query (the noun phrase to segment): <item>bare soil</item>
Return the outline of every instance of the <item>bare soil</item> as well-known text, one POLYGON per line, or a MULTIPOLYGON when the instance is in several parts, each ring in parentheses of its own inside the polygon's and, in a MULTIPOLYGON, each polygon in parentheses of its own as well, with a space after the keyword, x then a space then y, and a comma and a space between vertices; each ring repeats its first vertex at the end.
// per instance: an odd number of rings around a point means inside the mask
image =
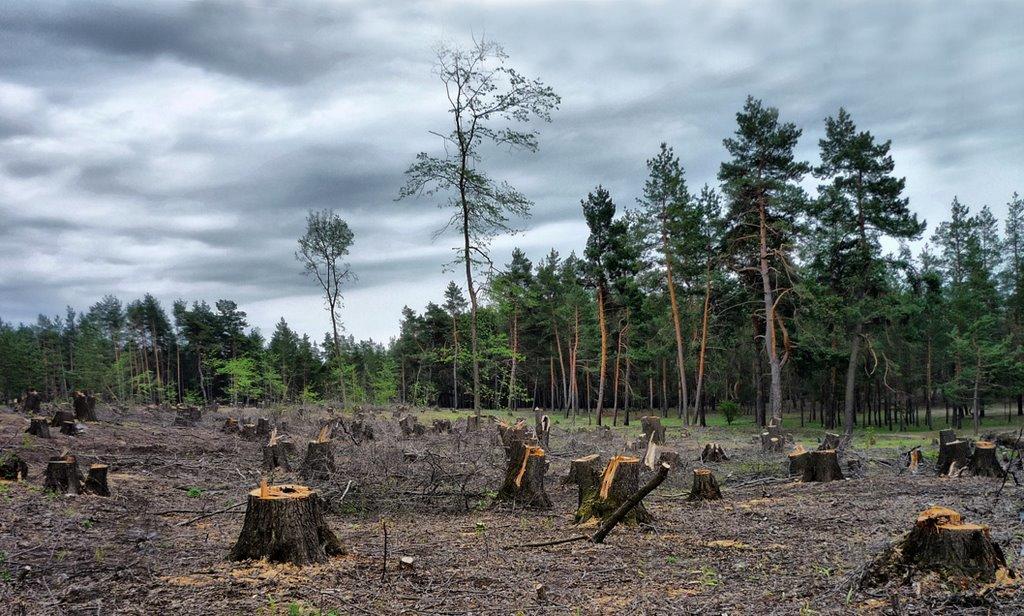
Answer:
MULTIPOLYGON (((260 482, 261 444, 218 431, 229 414, 286 419, 297 450, 291 463, 296 470, 326 410, 223 409, 205 414, 198 427, 173 427, 174 411, 149 407, 122 409, 101 406, 83 434, 40 439, 23 433, 30 421, 16 412, 0 412, 0 448, 22 455, 31 470, 26 482, 0 484, 0 614, 26 614, 492 614, 1024 614, 1024 595, 1019 586, 957 589, 941 584, 901 584, 861 591, 857 582, 865 564, 911 527, 918 512, 934 504, 954 508, 972 523, 986 524, 1013 568, 1021 569, 1024 529, 1020 490, 1011 479, 997 500, 998 478, 937 478, 928 458, 917 476, 907 473, 896 449, 848 451, 841 462, 847 480, 820 484, 798 484, 786 478, 786 454, 761 454, 757 435, 718 429, 688 430, 668 427, 667 442, 685 461, 645 503, 656 520, 651 528, 617 527, 602 546, 579 542, 544 548, 509 547, 580 534, 573 522, 577 496, 574 486, 562 484, 572 458, 599 451, 606 461, 639 433, 640 428, 608 432, 562 422, 552 428, 546 488, 555 505, 548 511, 523 510, 492 501, 504 474, 504 459, 493 424, 467 435, 448 434, 401 437, 396 412, 386 408, 371 414, 376 439, 359 444, 339 432, 334 438, 337 473, 327 482, 311 482, 328 505, 327 521, 349 552, 324 564, 304 567, 226 560, 243 522, 245 495, 260 482), (42 490, 45 461, 66 449, 77 456, 83 473, 91 463, 108 464, 112 497, 53 495, 42 490), (722 443, 731 460, 711 466, 722 488, 724 500, 692 504, 686 500, 702 448, 709 440, 722 443), (399 568, 400 557, 412 557, 412 567, 399 568)), ((276 473, 272 483, 306 483, 293 473, 276 473)))

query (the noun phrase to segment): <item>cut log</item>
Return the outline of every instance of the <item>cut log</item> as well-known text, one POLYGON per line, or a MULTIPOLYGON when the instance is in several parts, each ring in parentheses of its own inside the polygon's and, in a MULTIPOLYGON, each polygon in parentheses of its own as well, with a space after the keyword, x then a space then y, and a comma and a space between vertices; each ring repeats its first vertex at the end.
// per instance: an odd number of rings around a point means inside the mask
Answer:
POLYGON ((653 442, 658 445, 665 445, 665 428, 661 422, 661 418, 657 416, 643 416, 641 419, 641 427, 644 434, 649 438, 653 436, 653 442))
POLYGON ((51 419, 50 422, 51 427, 61 427, 64 423, 69 421, 74 422, 76 417, 72 411, 62 410, 57 410, 51 419))
POLYGON ((980 440, 975 443, 975 449, 969 461, 968 468, 971 475, 978 476, 1002 478, 1005 474, 1004 470, 997 459, 995 443, 988 441, 980 440))
POLYGON ((202 415, 201 411, 198 407, 192 406, 184 408, 178 408, 176 411, 176 416, 174 422, 174 426, 187 427, 194 427, 200 424, 202 415))
POLYGON ((60 429, 60 433, 65 435, 72 436, 77 436, 79 431, 78 430, 77 423, 73 420, 69 421, 62 422, 60 429))
POLYGON ((230 553, 230 560, 266 559, 271 562, 291 563, 299 566, 324 562, 332 556, 343 554, 344 550, 336 535, 328 526, 324 517, 321 502, 316 492, 305 486, 295 485, 263 486, 249 492, 243 526, 238 539, 230 553))
MULTIPOLYGON (((578 523, 593 520, 605 520, 610 516, 633 494, 638 492, 641 464, 638 458, 619 455, 609 460, 601 476, 601 480, 597 493, 579 504, 575 518, 578 523)), ((628 524, 639 524, 648 523, 654 519, 642 504, 638 503, 623 520, 628 524)))
POLYGON ((28 475, 28 467, 26 462, 13 451, 0 453, 0 479, 11 481, 21 481, 26 479, 28 475))
POLYGON ((49 461, 45 472, 44 489, 59 494, 71 494, 76 495, 81 493, 81 480, 76 458, 70 455, 53 458, 49 461))
POLYGON ((95 410, 96 399, 91 393, 87 393, 80 391, 75 391, 72 400, 75 418, 79 421, 88 421, 92 422, 97 421, 95 410))
POLYGON ((98 496, 110 496, 108 484, 108 466, 103 464, 92 464, 89 469, 84 485, 84 491, 98 496))
POLYGON ((838 434, 826 432, 822 441, 818 448, 820 450, 838 450, 840 443, 840 437, 838 434))
POLYGON ((599 454, 590 454, 590 455, 575 459, 570 462, 570 470, 565 482, 578 485, 578 508, 589 498, 596 497, 599 490, 602 471, 602 467, 599 454))
POLYGON ((27 433, 38 437, 47 439, 51 438, 48 421, 45 417, 37 416, 31 418, 30 425, 26 431, 27 433))
POLYGON ((325 480, 331 477, 336 470, 334 457, 330 441, 315 440, 308 443, 306 456, 300 469, 300 475, 305 479, 310 480, 314 479, 321 480, 325 480))
POLYGON ((962 440, 954 440, 942 444, 940 441, 940 448, 938 464, 938 475, 958 476, 967 466, 970 456, 969 442, 962 440))
POLYGON ((801 482, 825 482, 844 479, 838 460, 837 452, 834 450, 816 450, 807 453, 809 454, 803 472, 801 482))
POLYGON ((501 430, 502 426, 509 427, 503 423, 499 428, 499 433, 506 444, 506 454, 507 458, 505 478, 498 494, 498 499, 510 501, 523 507, 544 509, 552 507, 552 503, 545 490, 544 479, 548 466, 544 449, 536 444, 536 440, 527 437, 525 428, 520 423, 518 429, 501 430))
POLYGON ((238 433, 240 430, 239 423, 237 419, 231 417, 227 417, 221 429, 222 432, 231 434, 234 433, 238 433))
POLYGON ((789 464, 788 472, 790 477, 802 477, 809 458, 809 453, 801 444, 797 444, 793 451, 788 454, 789 464))
POLYGON ((693 469, 693 481, 692 488, 686 500, 690 501, 719 500, 722 498, 719 486, 711 470, 706 468, 693 469))
POLYGON ((701 463, 728 461, 728 457, 720 444, 716 442, 712 442, 705 445, 700 457, 701 463))
POLYGON ((1001 548, 991 540, 988 526, 966 523, 958 512, 944 507, 931 507, 918 515, 914 528, 904 537, 889 548, 869 566, 861 581, 862 586, 878 586, 897 578, 903 583, 910 581, 916 572, 930 572, 963 585, 973 582, 987 583, 1000 582, 1013 582, 1017 575, 1008 567, 1001 548))

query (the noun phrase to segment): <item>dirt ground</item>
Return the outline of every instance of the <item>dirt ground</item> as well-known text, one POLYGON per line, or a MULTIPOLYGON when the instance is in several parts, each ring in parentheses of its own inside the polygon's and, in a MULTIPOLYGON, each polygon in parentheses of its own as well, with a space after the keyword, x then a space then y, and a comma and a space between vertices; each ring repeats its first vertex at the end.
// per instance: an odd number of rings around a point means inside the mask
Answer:
MULTIPOLYGON (((11 614, 470 614, 1024 614, 1024 594, 1016 587, 979 590, 915 584, 860 590, 856 581, 864 564, 911 527, 918 512, 936 503, 959 510, 968 521, 987 524, 1013 567, 1021 569, 1024 531, 1021 490, 1010 480, 997 500, 998 479, 936 477, 928 462, 917 476, 904 471, 897 449, 850 451, 842 462, 849 479, 825 484, 800 484, 787 480, 785 454, 762 454, 755 435, 719 429, 668 429, 668 443, 679 450, 685 462, 645 502, 656 520, 652 529, 618 526, 602 546, 581 542, 543 548, 518 548, 509 546, 573 536, 576 487, 562 482, 572 458, 600 451, 606 460, 640 432, 640 428, 609 432, 560 424, 552 430, 546 486, 555 506, 549 511, 525 511, 493 502, 505 462, 492 425, 464 436, 446 434, 401 438, 393 410, 373 414, 376 439, 358 445, 342 435, 334 439, 338 472, 328 483, 313 483, 329 506, 327 519, 349 554, 306 568, 226 560, 243 522, 245 493, 260 482, 261 445, 218 430, 228 414, 284 420, 299 450, 292 462, 298 468, 306 442, 317 431, 324 409, 208 411, 197 428, 173 427, 174 412, 152 408, 98 408, 99 423, 86 424, 84 434, 41 439, 25 434, 28 418, 9 410, 0 412, 0 447, 24 457, 31 472, 26 482, 0 484, 0 613, 11 614), (53 495, 42 490, 46 460, 67 448, 85 469, 92 463, 110 464, 111 497, 53 495), (701 447, 710 440, 722 442, 731 460, 710 465, 722 486, 723 501, 689 504, 686 496, 701 447), (399 570, 398 557, 413 557, 413 568, 399 570), (384 568, 384 527, 388 537, 386 572, 384 568), (546 585, 546 597, 538 597, 537 584, 546 585)), ((272 482, 302 482, 292 473, 277 473, 272 482)))

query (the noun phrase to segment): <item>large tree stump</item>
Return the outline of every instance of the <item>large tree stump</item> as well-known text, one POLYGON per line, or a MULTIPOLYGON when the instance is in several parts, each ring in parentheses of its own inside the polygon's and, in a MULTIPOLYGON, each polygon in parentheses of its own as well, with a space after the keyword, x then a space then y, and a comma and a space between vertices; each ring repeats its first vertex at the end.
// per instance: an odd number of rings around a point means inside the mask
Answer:
POLYGON ((524 507, 537 508, 550 508, 552 503, 545 490, 544 479, 548 466, 544 449, 536 444, 536 440, 528 437, 524 425, 520 423, 513 428, 503 424, 499 425, 499 434, 502 439, 506 454, 506 471, 504 481, 498 493, 498 499, 511 501, 524 507))
POLYGON ((705 445, 700 457, 701 463, 729 461, 729 458, 722 447, 718 442, 713 442, 705 445))
POLYGON ((838 450, 840 443, 840 437, 838 434, 826 432, 822 441, 818 448, 820 450, 838 450))
POLYGON ((239 424, 237 419, 231 417, 227 417, 221 429, 222 432, 231 434, 232 433, 238 433, 240 430, 239 424))
POLYGON ((767 453, 782 453, 786 440, 785 434, 779 426, 767 426, 760 436, 762 452, 767 453))
POLYGON ((343 554, 344 549, 337 537, 328 526, 324 517, 321 502, 316 492, 305 486, 295 485, 264 486, 249 492, 243 526, 238 539, 230 553, 230 560, 265 559, 272 562, 283 562, 301 565, 324 562, 331 556, 343 554))
POLYGON ((969 472, 975 476, 992 477, 1000 478, 1004 476, 1005 472, 999 462, 996 455, 996 447, 995 443, 988 441, 980 440, 975 443, 975 449, 969 461, 968 468, 969 472))
POLYGON ((938 475, 957 476, 967 467, 971 453, 968 441, 956 439, 942 444, 940 441, 940 449, 938 463, 938 475))
POLYGON ((808 452, 808 456, 801 480, 803 482, 825 482, 844 479, 841 469, 838 463, 838 458, 836 450, 817 450, 808 452))
POLYGON ((77 423, 73 420, 69 421, 62 422, 60 429, 60 433, 65 435, 72 436, 77 436, 79 432, 77 423))
POLYGON ((110 496, 107 477, 108 466, 103 464, 92 464, 89 469, 84 485, 84 491, 88 493, 100 496, 110 496))
POLYGON ((711 470, 706 468, 693 469, 693 481, 692 488, 686 500, 690 501, 719 500, 722 498, 719 486, 711 470))
POLYGON ((862 579, 862 586, 881 585, 895 578, 905 583, 916 571, 934 572, 947 579, 951 578, 959 582, 975 582, 988 583, 1014 580, 1017 574, 1008 567, 1001 548, 992 541, 988 526, 965 523, 958 512, 944 507, 929 507, 918 516, 914 527, 903 539, 899 540, 870 565, 862 579))
POLYGON ((81 480, 76 458, 70 454, 53 458, 49 461, 45 472, 44 489, 60 494, 72 494, 76 495, 81 493, 81 480))
POLYGON ((174 422, 174 426, 187 427, 195 427, 200 423, 202 415, 201 411, 198 407, 192 406, 184 408, 178 408, 176 411, 176 416, 174 422))
POLYGON ((67 422, 74 422, 76 418, 72 411, 62 410, 57 410, 51 419, 50 422, 51 427, 60 427, 67 422))
POLYGON ((95 413, 95 397, 88 393, 76 390, 73 394, 72 400, 75 418, 79 421, 97 421, 95 413))
POLYGON ((0 453, 0 479, 11 481, 17 481, 26 480, 28 473, 28 467, 26 462, 12 451, 0 453))
POLYGON ((641 426, 643 433, 650 439, 653 435, 653 442, 658 445, 665 445, 665 437, 666 433, 665 428, 661 422, 661 418, 657 416, 643 416, 641 419, 641 426))
POLYGON ((279 468, 285 471, 291 471, 291 467, 289 461, 287 447, 279 438, 276 429, 271 432, 269 442, 262 447, 263 461, 263 469, 266 471, 271 471, 279 468))
POLYGON ((30 424, 26 431, 27 433, 38 437, 47 439, 51 438, 49 427, 46 417, 37 416, 30 419, 30 424))
POLYGON ((802 478, 805 469, 809 458, 809 453, 801 444, 797 444, 793 451, 788 454, 789 465, 788 472, 790 477, 794 477, 798 476, 802 478))
POLYGON ((566 482, 577 485, 578 489, 578 508, 582 505, 585 500, 592 497, 596 497, 599 490, 602 471, 599 454, 591 454, 586 456, 572 460, 566 482))
MULTIPOLYGON (((579 505, 575 517, 578 522, 593 520, 604 520, 613 514, 631 496, 639 491, 639 479, 641 464, 638 458, 619 455, 609 460, 602 474, 599 488, 596 495, 586 499, 579 505)), ((642 524, 654 520, 642 503, 638 503, 625 517, 623 521, 628 524, 642 524)))
POLYGON ((22 400, 22 411, 28 414, 38 413, 41 409, 41 397, 35 389, 29 389, 25 394, 22 400))
POLYGON ((308 442, 306 456, 300 469, 300 476, 308 480, 325 480, 330 478, 336 470, 335 462, 330 440, 316 440, 308 442))

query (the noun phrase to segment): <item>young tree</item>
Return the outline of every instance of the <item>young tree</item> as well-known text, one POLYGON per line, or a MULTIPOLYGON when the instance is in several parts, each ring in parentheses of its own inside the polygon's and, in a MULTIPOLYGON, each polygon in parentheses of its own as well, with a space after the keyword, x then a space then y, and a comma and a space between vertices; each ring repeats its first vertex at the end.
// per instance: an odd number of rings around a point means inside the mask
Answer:
POLYGON ((354 236, 347 223, 331 209, 317 212, 310 211, 307 216, 307 226, 305 234, 298 240, 299 249, 295 253, 295 258, 303 264, 305 274, 316 279, 323 293, 331 321, 334 352, 339 366, 338 372, 342 407, 347 407, 346 389, 344 379, 343 358, 339 335, 339 321, 342 296, 342 285, 353 277, 348 264, 342 260, 349 252, 354 236))
POLYGON ((482 37, 468 49, 440 46, 436 49, 435 70, 445 89, 453 122, 449 131, 436 134, 444 141, 445 155, 435 157, 422 151, 406 172, 407 182, 400 192, 399 199, 419 195, 447 194, 449 198, 442 206, 456 210, 437 235, 453 227, 458 228, 463 238, 456 260, 464 265, 471 310, 470 337, 473 367, 474 411, 480 413, 480 361, 477 332, 478 290, 473 275, 474 268, 483 263, 490 266, 489 245, 493 236, 513 231, 509 218, 528 216, 532 203, 527 197, 505 182, 497 182, 482 167, 484 146, 491 145, 534 152, 538 148, 537 132, 517 129, 515 125, 535 117, 547 121, 561 100, 551 88, 538 81, 527 78, 505 64, 507 57, 501 46, 482 37))
POLYGON ((786 331, 776 305, 791 287, 789 282, 791 265, 786 258, 795 227, 804 209, 805 197, 797 183, 809 169, 809 164, 795 160, 794 150, 802 131, 791 123, 780 124, 777 109, 764 106, 760 100, 748 96, 743 110, 736 115, 738 126, 734 138, 725 139, 724 144, 732 159, 722 163, 718 175, 729 202, 728 220, 732 221, 726 237, 731 253, 739 258, 738 269, 743 273, 756 272, 763 304, 764 347, 770 370, 770 423, 778 426, 782 419, 782 369, 788 359, 789 352, 786 331), (780 355, 778 334, 780 328, 783 336, 783 349, 780 355))

